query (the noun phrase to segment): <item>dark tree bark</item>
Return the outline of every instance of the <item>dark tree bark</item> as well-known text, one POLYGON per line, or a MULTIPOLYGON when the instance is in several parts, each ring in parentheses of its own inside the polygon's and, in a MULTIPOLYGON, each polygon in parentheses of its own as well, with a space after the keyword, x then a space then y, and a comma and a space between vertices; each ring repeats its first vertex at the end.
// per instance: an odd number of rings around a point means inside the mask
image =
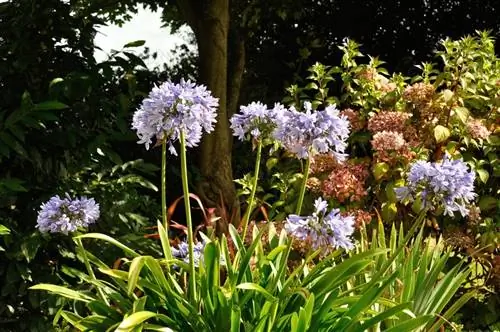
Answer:
MULTIPOLYGON (((230 217, 233 212, 238 210, 239 205, 233 180, 231 147, 233 138, 229 126, 229 117, 235 112, 239 96, 239 90, 244 64, 244 46, 242 41, 238 42, 239 46, 230 52, 235 60, 229 60, 228 46, 230 42, 229 30, 230 26, 229 0, 178 0, 179 7, 188 24, 192 27, 196 37, 199 51, 199 81, 207 86, 215 96, 219 98, 219 107, 216 127, 214 132, 204 136, 201 144, 198 163, 203 178, 197 189, 197 193, 208 206, 220 206, 222 201, 223 207, 230 217)), ((235 214, 239 219, 239 213, 235 214)))

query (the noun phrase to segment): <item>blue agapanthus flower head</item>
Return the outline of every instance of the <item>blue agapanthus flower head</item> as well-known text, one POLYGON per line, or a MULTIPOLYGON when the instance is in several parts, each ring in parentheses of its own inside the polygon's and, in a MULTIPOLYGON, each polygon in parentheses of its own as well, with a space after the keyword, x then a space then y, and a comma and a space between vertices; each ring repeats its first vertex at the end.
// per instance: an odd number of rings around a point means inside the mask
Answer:
POLYGON ((172 144, 180 138, 181 131, 183 131, 186 139, 186 146, 190 147, 197 146, 201 139, 203 130, 207 133, 213 131, 216 120, 216 109, 218 106, 218 99, 213 97, 204 85, 197 85, 189 81, 181 80, 178 84, 167 82, 153 88, 148 97, 144 99, 140 108, 134 113, 133 117, 132 128, 136 130, 139 138, 138 144, 145 144, 147 150, 154 139, 159 142, 167 142, 171 153, 176 155, 176 151, 172 144))
POLYGON ((338 161, 342 161, 346 159, 346 155, 344 152, 347 146, 347 140, 350 131, 349 126, 349 122, 345 116, 341 116, 335 106, 331 105, 320 111, 312 111, 311 103, 304 102, 305 112, 300 112, 292 107, 288 110, 283 111, 279 119, 278 126, 275 132, 275 138, 289 151, 301 159, 306 159, 316 154, 332 153, 338 161))
POLYGON ((462 159, 453 160, 446 154, 441 162, 436 162, 432 163, 425 161, 418 161, 412 164, 407 179, 407 186, 395 189, 398 199, 404 202, 409 201, 411 202, 418 198, 422 201, 422 208, 435 208, 443 207, 445 215, 454 216, 454 212, 459 212, 463 217, 467 216, 469 211, 467 207, 476 197, 474 190, 475 173, 471 171, 462 159))
POLYGON ((319 197, 315 202, 315 210, 312 215, 303 217, 296 215, 291 215, 286 219, 285 226, 285 230, 290 234, 300 240, 309 241, 314 249, 323 248, 327 250, 334 248, 343 248, 350 251, 354 246, 351 237, 354 231, 354 217, 350 216, 342 216, 339 209, 333 209, 327 213, 328 203, 319 197))
MULTIPOLYGON (((183 241, 178 244, 177 248, 172 248, 172 255, 177 258, 182 260, 187 263, 189 263, 189 247, 187 242, 183 241)), ((193 247, 193 257, 195 265, 199 265, 200 261, 203 261, 204 250, 206 242, 202 241, 198 241, 193 247)))
MULTIPOLYGON (((171 250, 173 256, 189 264, 189 247, 187 241, 181 241, 177 246, 177 248, 173 247, 171 250)), ((203 262, 204 258, 204 253, 205 247, 208 242, 204 241, 199 241, 194 244, 193 249, 193 256, 195 265, 198 266, 200 262, 203 262)), ((220 259, 220 264, 225 266, 225 259, 221 254, 220 259)))
POLYGON ((99 204, 97 204, 93 198, 88 198, 84 197, 78 198, 71 198, 68 193, 64 198, 61 198, 57 195, 53 197, 47 202, 42 204, 38 213, 37 224, 37 228, 42 232, 60 233, 67 234, 75 231, 80 228, 84 228, 96 222, 100 215, 99 204))
POLYGON ((233 116, 230 121, 234 136, 236 136, 242 141, 251 137, 257 140, 263 140, 271 137, 277 125, 277 120, 280 114, 279 110, 281 109, 278 104, 272 109, 268 109, 267 106, 259 102, 252 102, 251 104, 240 107, 240 113, 233 116))

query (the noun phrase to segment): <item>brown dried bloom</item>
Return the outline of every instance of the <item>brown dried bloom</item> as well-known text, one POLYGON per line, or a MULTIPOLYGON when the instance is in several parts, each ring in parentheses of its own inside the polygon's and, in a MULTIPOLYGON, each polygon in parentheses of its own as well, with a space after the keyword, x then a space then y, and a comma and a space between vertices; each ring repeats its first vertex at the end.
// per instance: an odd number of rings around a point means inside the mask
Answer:
POLYGON ((320 192, 321 190, 321 180, 316 177, 311 177, 307 179, 306 186, 311 192, 316 193, 320 192))
POLYGON ((361 164, 344 163, 333 170, 322 184, 322 189, 323 195, 327 198, 333 198, 342 203, 348 201, 354 202, 355 201, 359 201, 368 194, 365 188, 365 181, 369 174, 365 165, 361 164))
POLYGON ((365 123, 365 121, 359 116, 359 112, 349 108, 346 109, 341 111, 340 115, 346 116, 349 121, 351 127, 351 131, 354 132, 364 129, 365 123))
POLYGON ((416 83, 408 87, 404 90, 403 97, 404 100, 413 104, 419 107, 423 106, 430 102, 435 92, 435 89, 433 85, 428 83, 416 83))
POLYGON ((350 215, 354 217, 355 221, 355 227, 356 229, 360 229, 364 226, 362 224, 367 225, 371 222, 372 218, 372 215, 368 212, 364 210, 360 209, 352 209, 354 210, 349 210, 341 213, 341 215, 346 216, 350 215))
POLYGON ((371 143, 374 150, 379 151, 384 151, 391 150, 398 151, 402 149, 406 146, 406 142, 402 134, 398 132, 390 131, 383 131, 381 132, 377 132, 373 137, 371 143))
POLYGON ((466 126, 467 128, 468 133, 475 139, 481 139, 483 140, 488 138, 488 137, 491 133, 481 121, 477 119, 469 119, 466 126))
POLYGON ((371 67, 367 67, 358 72, 356 76, 356 77, 360 79, 365 79, 363 80, 371 81, 375 80, 375 79, 378 74, 376 69, 371 67))
POLYGON ((411 151, 408 144, 401 133, 388 131, 383 131, 375 134, 371 142, 373 149, 376 151, 375 156, 375 162, 385 162, 390 165, 394 165, 399 161, 403 161, 407 163, 415 157, 415 153, 411 151))
POLYGON ((331 154, 316 154, 318 155, 314 155, 311 161, 310 168, 310 174, 314 175, 315 174, 319 174, 328 172, 332 170, 339 164, 335 157, 331 154))
POLYGON ((469 223, 473 225, 477 225, 481 220, 481 211, 479 207, 474 205, 469 207, 468 219, 469 223))
POLYGON ((383 84, 382 83, 376 84, 376 88, 380 91, 385 93, 389 93, 394 91, 397 87, 395 83, 389 82, 391 83, 387 83, 383 84))
POLYGON ((446 243, 452 247, 456 247, 460 249, 465 250, 472 248, 474 248, 475 244, 475 240, 471 235, 466 233, 462 228, 456 227, 452 227, 454 228, 445 229, 443 235, 446 243))
POLYGON ((406 125, 411 115, 410 113, 389 111, 382 111, 369 119, 368 124, 368 130, 374 133, 384 131, 390 131, 394 132, 403 133, 405 130, 406 125))

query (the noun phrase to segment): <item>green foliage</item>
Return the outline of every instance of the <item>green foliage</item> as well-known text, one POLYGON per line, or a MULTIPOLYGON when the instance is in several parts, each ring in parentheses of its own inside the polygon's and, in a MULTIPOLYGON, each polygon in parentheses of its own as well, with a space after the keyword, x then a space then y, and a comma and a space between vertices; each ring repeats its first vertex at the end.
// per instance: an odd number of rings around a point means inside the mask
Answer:
MULTIPOLYGON (((422 232, 410 243, 414 228, 404 237, 393 228, 390 239, 387 244, 381 227, 379 236, 375 231, 372 242, 364 240, 357 253, 346 256, 339 251, 322 258, 319 250, 296 262, 290 255, 292 242, 283 231, 279 234, 272 223, 263 227, 253 229, 252 241, 247 247, 234 227, 230 226, 231 237, 211 240, 205 247, 203 259, 197 268, 196 281, 198 290, 194 297, 194 302, 187 299, 187 275, 189 268, 184 262, 174 259, 144 256, 122 243, 102 234, 87 234, 79 238, 110 242, 125 252, 120 269, 109 267, 89 253, 93 265, 99 269, 99 279, 74 290, 44 283, 31 288, 38 290, 45 290, 76 302, 68 302, 55 323, 62 319, 79 330, 109 330, 130 331, 138 328, 147 330, 262 331, 360 331, 380 329, 398 331, 406 327, 415 330, 437 331, 471 295, 467 294, 452 306, 447 305, 470 271, 460 265, 449 271, 443 271, 449 255, 439 244, 431 246, 432 238, 424 245, 422 232), (96 293, 96 287, 106 295, 102 300, 96 293)), ((159 222, 158 228, 161 235, 166 231, 159 222)), ((88 276, 82 274, 80 279, 89 282, 88 276)))
POLYGON ((382 66, 384 62, 372 57, 365 61, 357 43, 347 39, 340 48, 343 53, 340 66, 333 67, 317 64, 309 69, 310 75, 302 87, 294 86, 289 90, 291 96, 286 100, 296 104, 308 99, 315 100, 318 105, 326 105, 335 101, 325 91, 332 87, 332 82, 341 82, 342 94, 337 103, 351 122, 353 132, 350 138, 350 164, 343 168, 334 165, 324 174, 320 173, 316 175, 321 185, 315 194, 330 197, 331 203, 355 214, 362 208, 373 215, 380 214, 386 222, 400 219, 404 220, 420 210, 421 202, 417 201, 411 206, 401 206, 396 199, 393 188, 404 185, 404 174, 413 160, 439 160, 445 152, 463 158, 476 173, 475 191, 479 195, 475 206, 471 206, 470 216, 466 218, 455 218, 443 217, 439 211, 429 212, 428 226, 444 233, 443 244, 454 249, 455 255, 468 257, 472 264, 482 266, 475 277, 484 281, 480 286, 474 286, 487 294, 497 289, 498 271, 498 260, 500 213, 498 202, 499 190, 498 148, 499 134, 498 130, 500 86, 500 60, 495 53, 494 39, 486 32, 477 32, 475 36, 467 36, 458 40, 444 39, 436 53, 436 63, 424 63, 418 67, 422 73, 411 78, 400 74, 389 74, 382 66), (405 145, 398 150, 384 150, 380 143, 376 147, 374 137, 384 130, 398 132, 405 145), (353 191, 358 190, 352 183, 352 178, 337 176, 343 172, 356 176, 358 185, 366 190, 366 194, 357 196, 347 202, 339 200, 336 187, 353 191), (375 123, 376 117, 388 111, 408 117, 399 128, 395 120, 385 120, 383 125, 375 123), (354 167, 363 163, 371 172, 370 176, 362 176, 354 167), (325 185, 331 176, 335 177, 336 191, 325 185))

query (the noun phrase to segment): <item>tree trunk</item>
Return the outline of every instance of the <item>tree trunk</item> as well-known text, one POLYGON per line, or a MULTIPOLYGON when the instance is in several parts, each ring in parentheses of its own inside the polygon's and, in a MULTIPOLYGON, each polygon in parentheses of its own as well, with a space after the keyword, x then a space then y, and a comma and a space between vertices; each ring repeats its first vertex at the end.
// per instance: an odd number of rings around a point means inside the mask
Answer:
MULTIPOLYGON (((233 180, 231 147, 232 137, 229 126, 228 106, 228 43, 229 21, 229 0, 179 0, 178 4, 186 19, 195 33, 197 41, 199 54, 199 81, 207 86, 214 96, 219 98, 219 104, 217 121, 215 131, 203 137, 200 149, 198 164, 202 177, 197 189, 197 193, 208 206, 214 206, 222 208, 219 212, 220 217, 225 213, 231 219, 233 211, 238 211, 239 203, 236 196, 236 192, 233 180)), ((225 231, 224 225, 220 225, 219 231, 225 231)))

